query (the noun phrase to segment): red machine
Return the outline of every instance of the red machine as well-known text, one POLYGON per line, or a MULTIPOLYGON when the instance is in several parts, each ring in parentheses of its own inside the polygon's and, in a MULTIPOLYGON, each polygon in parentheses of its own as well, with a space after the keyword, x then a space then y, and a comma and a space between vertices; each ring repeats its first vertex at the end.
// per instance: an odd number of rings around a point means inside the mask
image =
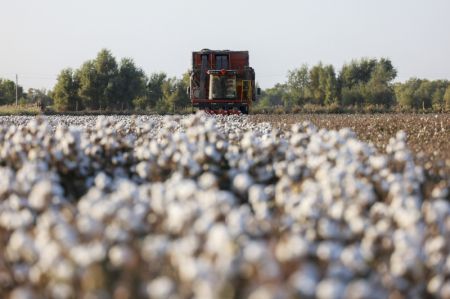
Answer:
POLYGON ((215 113, 222 113, 226 114, 241 113, 248 114, 252 101, 256 101, 256 93, 260 94, 255 85, 255 72, 249 65, 249 55, 248 51, 210 50, 206 48, 198 52, 193 52, 192 57, 192 70, 190 78, 190 83, 189 94, 193 107, 215 113))

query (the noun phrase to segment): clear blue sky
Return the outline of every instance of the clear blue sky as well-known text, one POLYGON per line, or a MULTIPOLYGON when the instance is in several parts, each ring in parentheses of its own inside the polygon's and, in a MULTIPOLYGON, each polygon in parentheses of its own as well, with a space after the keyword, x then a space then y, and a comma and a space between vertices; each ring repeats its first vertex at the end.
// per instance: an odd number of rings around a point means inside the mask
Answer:
POLYGON ((265 88, 286 80, 287 71, 305 63, 312 65, 320 61, 332 64, 338 68, 353 58, 370 57, 390 57, 400 73, 397 80, 403 81, 413 76, 434 79, 450 79, 450 0, 328 0, 229 0, 225 1, 207 0, 132 0, 128 1, 110 0, 15 0, 3 2, 0 6, 0 77, 14 78, 15 73, 19 73, 19 83, 25 87, 52 88, 61 69, 68 67, 77 68, 85 61, 94 57, 101 48, 109 48, 117 58, 130 57, 147 73, 163 70, 172 76, 178 76, 189 68, 191 51, 203 48, 249 50, 251 63, 255 69, 258 82, 265 88))

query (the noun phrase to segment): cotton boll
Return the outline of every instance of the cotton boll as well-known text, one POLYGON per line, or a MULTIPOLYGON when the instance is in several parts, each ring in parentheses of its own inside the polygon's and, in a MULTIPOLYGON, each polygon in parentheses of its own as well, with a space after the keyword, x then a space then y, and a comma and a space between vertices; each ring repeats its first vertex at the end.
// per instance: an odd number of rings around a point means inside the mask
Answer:
POLYGON ((325 279, 327 280, 322 280, 317 286, 316 294, 317 298, 322 299, 337 299, 344 298, 345 286, 343 283, 338 280, 334 279, 325 279))
POLYGON ((123 246, 116 245, 109 250, 108 256, 113 266, 118 267, 123 266, 128 264, 128 265, 132 262, 134 254, 130 248, 126 246, 122 245, 123 246))
POLYGON ((25 287, 21 287, 14 289, 11 294, 11 299, 34 299, 38 297, 36 296, 35 296, 33 291, 32 290, 32 289, 25 287))
POLYGON ((156 278, 147 285, 146 290, 147 294, 152 298, 159 299, 164 299, 169 298, 169 297, 175 290, 175 285, 171 279, 167 277, 164 276, 156 278))
POLYGON ((54 194, 57 195, 61 193, 58 187, 54 186, 51 181, 45 180, 44 181, 38 182, 33 188, 30 193, 29 202, 31 207, 35 209, 40 211, 44 209, 52 201, 54 194))
POLYGON ((253 182, 252 178, 246 173, 242 173, 237 175, 236 176, 233 180, 233 186, 236 191, 240 194, 242 195, 246 194, 246 193, 252 184, 253 182))

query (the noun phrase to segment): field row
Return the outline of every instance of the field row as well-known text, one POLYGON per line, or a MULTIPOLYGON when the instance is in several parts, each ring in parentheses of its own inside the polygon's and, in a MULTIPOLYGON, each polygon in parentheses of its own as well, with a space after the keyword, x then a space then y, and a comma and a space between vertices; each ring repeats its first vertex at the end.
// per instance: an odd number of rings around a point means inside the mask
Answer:
MULTIPOLYGON (((403 116, 399 120, 384 116, 372 118, 337 116, 230 116, 226 117, 199 114, 191 116, 85 117, 0 117, 0 297, 13 299, 52 298, 305 298, 337 299, 348 298, 448 298, 450 294, 450 245, 450 199, 448 173, 433 170, 440 154, 426 158, 424 166, 409 148, 422 149, 419 140, 434 142, 437 138, 448 136, 448 118, 444 116, 418 118, 403 116)), ((448 140, 437 145, 428 144, 422 150, 444 151, 448 140)))

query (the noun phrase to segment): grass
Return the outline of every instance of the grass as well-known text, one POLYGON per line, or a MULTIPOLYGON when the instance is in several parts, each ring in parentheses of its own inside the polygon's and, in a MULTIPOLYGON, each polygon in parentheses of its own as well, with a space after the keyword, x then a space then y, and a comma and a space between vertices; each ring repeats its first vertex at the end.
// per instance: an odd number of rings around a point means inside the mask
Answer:
POLYGON ((19 106, 13 105, 0 105, 0 116, 17 115, 36 115, 41 114, 40 110, 37 106, 33 105, 17 105, 19 106))

